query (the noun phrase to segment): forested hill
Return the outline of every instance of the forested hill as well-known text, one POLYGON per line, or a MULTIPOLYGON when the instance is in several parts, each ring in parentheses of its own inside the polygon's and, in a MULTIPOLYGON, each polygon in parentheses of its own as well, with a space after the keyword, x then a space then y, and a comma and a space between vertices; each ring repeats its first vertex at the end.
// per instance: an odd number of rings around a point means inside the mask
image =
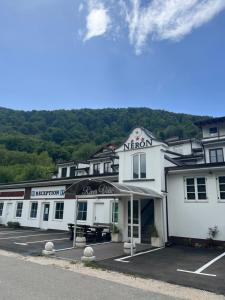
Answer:
POLYGON ((61 160, 84 159, 94 152, 97 146, 107 143, 112 142, 119 145, 127 136, 134 126, 141 126, 146 128, 153 132, 158 138, 163 139, 173 136, 178 136, 182 138, 195 137, 199 135, 199 129, 192 123, 205 117, 173 113, 165 111, 146 108, 96 109, 65 110, 47 111, 33 111, 27 112, 1 108, 0 109, 0 182, 11 182, 25 180, 30 180, 44 178, 50 178, 54 169, 55 162, 61 160))

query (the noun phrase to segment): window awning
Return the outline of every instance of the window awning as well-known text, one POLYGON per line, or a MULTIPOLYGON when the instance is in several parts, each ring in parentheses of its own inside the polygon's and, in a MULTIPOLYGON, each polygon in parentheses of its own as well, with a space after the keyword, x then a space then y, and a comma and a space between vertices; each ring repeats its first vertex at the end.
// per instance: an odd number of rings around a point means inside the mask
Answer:
POLYGON ((94 196, 98 197, 103 196, 122 196, 131 195, 131 194, 143 197, 152 198, 156 198, 161 199, 163 196, 159 193, 151 189, 147 188, 130 185, 117 183, 113 182, 109 182, 104 180, 90 179, 86 180, 82 180, 74 185, 74 189, 76 197, 77 196, 87 197, 94 196))

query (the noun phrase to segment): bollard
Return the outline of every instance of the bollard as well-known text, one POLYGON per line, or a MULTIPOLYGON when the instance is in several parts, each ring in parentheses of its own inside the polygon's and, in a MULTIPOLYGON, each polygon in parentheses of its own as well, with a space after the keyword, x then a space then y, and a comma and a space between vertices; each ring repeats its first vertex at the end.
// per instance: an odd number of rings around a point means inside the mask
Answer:
POLYGON ((54 244, 52 242, 48 242, 45 244, 45 248, 42 252, 42 254, 46 256, 55 254, 54 244))
POLYGON ((84 250, 82 258, 81 256, 81 261, 86 262, 91 262, 96 260, 96 257, 94 255, 94 251, 92 247, 87 247, 84 250))

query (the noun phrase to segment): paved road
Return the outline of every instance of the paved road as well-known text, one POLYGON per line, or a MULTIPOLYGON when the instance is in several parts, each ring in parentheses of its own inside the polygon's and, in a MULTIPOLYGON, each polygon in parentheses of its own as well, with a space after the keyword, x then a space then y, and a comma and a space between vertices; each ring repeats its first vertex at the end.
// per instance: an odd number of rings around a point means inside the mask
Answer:
POLYGON ((99 300, 103 299, 112 300, 118 299, 129 300, 140 300, 145 299, 164 300, 175 299, 170 297, 165 296, 134 288, 87 276, 56 268, 52 266, 44 266, 24 261, 11 257, 0 256, 0 299, 15 300, 38 300, 42 299, 49 300, 68 300, 72 299, 79 300, 99 300))

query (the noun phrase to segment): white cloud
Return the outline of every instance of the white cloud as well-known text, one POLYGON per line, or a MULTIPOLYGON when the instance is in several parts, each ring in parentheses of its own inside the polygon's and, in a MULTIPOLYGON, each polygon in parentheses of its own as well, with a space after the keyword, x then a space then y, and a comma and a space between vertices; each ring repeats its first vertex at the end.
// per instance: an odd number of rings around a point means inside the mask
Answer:
POLYGON ((218 13, 225 8, 225 0, 152 0, 148 6, 143 7, 140 0, 131 0, 132 7, 128 15, 127 21, 129 26, 130 37, 130 41, 135 47, 136 53, 140 54, 149 37, 153 39, 164 40, 164 39, 175 40, 179 40, 194 29, 211 20, 218 13))
POLYGON ((128 25, 129 39, 130 43, 134 46, 136 53, 140 54, 149 40, 179 40, 197 28, 208 22, 225 8, 225 0, 88 0, 88 15, 86 21, 86 34, 84 40, 103 35, 107 33, 112 22, 113 24, 112 28, 118 28, 118 15, 121 20, 119 26, 120 28, 128 25))
POLYGON ((109 27, 110 23, 110 17, 107 10, 103 4, 102 2, 95 0, 90 0, 89 3, 89 10, 88 15, 86 19, 86 34, 84 38, 84 41, 91 39, 91 38, 104 35, 107 31, 109 27))

